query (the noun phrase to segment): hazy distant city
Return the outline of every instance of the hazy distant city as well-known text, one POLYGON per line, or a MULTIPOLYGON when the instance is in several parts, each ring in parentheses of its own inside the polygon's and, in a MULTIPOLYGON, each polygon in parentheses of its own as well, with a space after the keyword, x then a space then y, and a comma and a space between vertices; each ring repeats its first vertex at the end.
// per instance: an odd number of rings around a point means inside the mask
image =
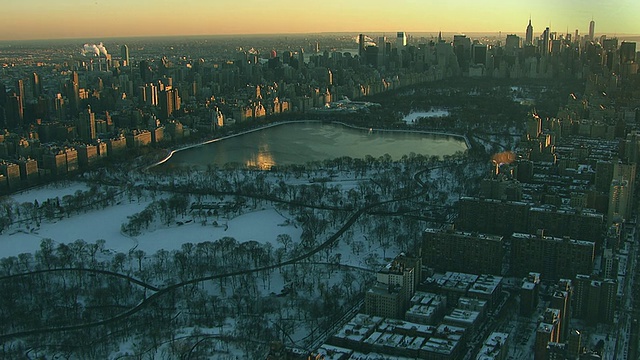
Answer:
MULTIPOLYGON (((599 31, 597 11, 577 29, 557 28, 522 13, 520 32, 345 32, 340 24, 317 33, 269 35, 128 36, 107 28, 109 36, 87 39, 61 24, 47 37, 45 28, 0 37, 0 346, 2 359, 264 359, 387 360, 639 359, 638 195, 634 190, 640 151, 640 54, 624 13, 619 15, 621 35, 599 31)), ((615 26, 615 15, 601 14, 607 30, 615 26)), ((219 21, 231 28, 234 16, 219 21)))

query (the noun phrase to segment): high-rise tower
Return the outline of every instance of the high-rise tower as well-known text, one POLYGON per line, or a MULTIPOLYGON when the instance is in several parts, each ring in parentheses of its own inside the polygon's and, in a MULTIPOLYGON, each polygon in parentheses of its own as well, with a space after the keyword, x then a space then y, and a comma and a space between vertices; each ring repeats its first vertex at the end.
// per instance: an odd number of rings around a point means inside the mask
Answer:
POLYGON ((363 34, 359 34, 358 41, 358 45, 359 49, 358 53, 361 62, 365 62, 363 61, 365 54, 365 35, 363 34))
POLYGON ((378 44, 377 42, 378 48, 378 66, 384 66, 388 55, 386 49, 386 45, 387 41, 385 36, 382 36, 378 38, 378 44))
POLYGON ((619 49, 620 60, 620 64, 624 64, 628 63, 635 62, 636 58, 636 44, 635 42, 631 42, 623 41, 619 49))
POLYGON ((125 66, 129 66, 130 64, 129 53, 129 49, 127 45, 125 44, 121 46, 121 54, 124 67, 125 66))
POLYGON ((24 80, 20 79, 19 78, 16 82, 16 87, 15 91, 18 96, 20 97, 22 104, 22 106, 24 106, 25 96, 25 89, 24 80))
POLYGON ((543 45, 542 46, 541 53, 544 55, 548 55, 550 51, 550 47, 551 41, 550 37, 551 37, 550 29, 548 26, 543 33, 542 40, 543 45))
POLYGON ((79 76, 77 72, 73 71, 70 76, 70 79, 66 83, 66 91, 67 99, 69 99, 69 105, 71 113, 74 117, 78 114, 80 101, 79 94, 79 76))
POLYGON ((298 52, 297 54, 298 56, 298 65, 300 69, 304 67, 305 63, 305 58, 304 49, 301 47, 298 52))
POLYGON ((402 66, 403 60, 402 55, 403 51, 407 44, 407 37, 405 32, 397 32, 396 43, 398 58, 400 65, 401 66, 402 66))
POLYGON ((397 32, 397 36, 396 45, 399 50, 403 48, 407 45, 407 36, 405 32, 397 32))
POLYGON ((35 72, 34 72, 31 77, 31 85, 32 95, 34 99, 36 99, 41 95, 42 91, 42 84, 41 84, 39 75, 35 72))
POLYGON ((529 19, 529 22, 527 27, 526 30, 525 44, 527 45, 531 45, 533 41, 533 27, 531 21, 531 19, 529 19))
POLYGON ((80 114, 77 124, 78 134, 81 140, 88 143, 96 139, 96 129, 95 114, 91 111, 91 107, 88 107, 85 111, 80 114))
POLYGON ((593 20, 591 20, 589 26, 589 38, 592 42, 595 38, 595 21, 593 20))

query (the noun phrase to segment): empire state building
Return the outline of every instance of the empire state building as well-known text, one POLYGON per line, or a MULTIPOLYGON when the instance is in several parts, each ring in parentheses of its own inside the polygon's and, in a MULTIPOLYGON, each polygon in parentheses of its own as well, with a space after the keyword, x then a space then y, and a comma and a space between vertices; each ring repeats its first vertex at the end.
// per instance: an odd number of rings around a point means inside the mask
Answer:
POLYGON ((529 22, 527 27, 526 30, 525 44, 530 45, 532 44, 533 40, 533 27, 531 23, 531 19, 529 19, 529 22))

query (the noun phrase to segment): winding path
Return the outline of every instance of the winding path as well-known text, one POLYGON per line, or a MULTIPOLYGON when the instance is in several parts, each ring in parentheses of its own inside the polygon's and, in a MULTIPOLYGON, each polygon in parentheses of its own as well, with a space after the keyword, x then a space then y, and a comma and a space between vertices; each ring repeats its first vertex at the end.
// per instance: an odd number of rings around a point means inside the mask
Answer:
MULTIPOLYGON (((305 253, 280 263, 256 268, 242 270, 196 278, 167 286, 160 289, 128 276, 120 274, 117 275, 155 292, 130 309, 116 316, 102 320, 83 324, 27 330, 0 335, 0 341, 5 341, 9 339, 48 333, 80 330, 110 324, 124 319, 137 313, 154 302, 161 297, 166 294, 186 286, 206 281, 217 280, 224 278, 276 269, 288 265, 292 265, 309 258, 326 248, 332 246, 362 215, 379 206, 394 202, 407 200, 426 195, 427 190, 421 176, 431 170, 451 166, 458 163, 453 163, 424 169, 414 174, 414 179, 423 190, 419 193, 396 199, 392 199, 366 205, 352 214, 339 230, 315 248, 305 253)), ((115 276, 112 272, 100 270, 78 269, 52 269, 13 275, 0 278, 0 280, 30 275, 35 273, 59 271, 88 271, 115 276)))
POLYGON ((160 291, 161 289, 154 286, 146 283, 138 279, 123 274, 110 271, 106 270, 92 269, 88 268, 57 268, 55 269, 49 269, 32 271, 27 273, 23 273, 4 276, 0 277, 0 281, 29 276, 33 275, 50 273, 59 272, 83 272, 95 274, 99 274, 122 278, 127 280, 132 283, 153 291, 160 291))

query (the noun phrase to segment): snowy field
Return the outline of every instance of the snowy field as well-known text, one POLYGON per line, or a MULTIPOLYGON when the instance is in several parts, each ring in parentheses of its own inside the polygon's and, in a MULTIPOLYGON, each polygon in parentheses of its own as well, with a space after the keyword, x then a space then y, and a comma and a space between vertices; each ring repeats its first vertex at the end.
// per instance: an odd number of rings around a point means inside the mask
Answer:
POLYGON ((11 199, 18 203, 29 202, 33 202, 36 200, 41 203, 48 199, 53 199, 57 197, 61 199, 67 195, 73 195, 77 190, 85 191, 89 188, 84 183, 78 182, 71 182, 65 181, 63 182, 58 182, 45 185, 34 190, 28 190, 17 193, 10 196, 11 199))
MULTIPOLYGON (((235 238, 239 242, 254 240, 261 243, 269 242, 276 248, 276 237, 280 234, 288 234, 293 239, 299 239, 302 230, 294 225, 285 225, 286 217, 273 208, 267 208, 245 213, 227 221, 222 219, 218 220, 218 226, 213 226, 210 221, 205 226, 188 215, 179 219, 184 225, 173 224, 169 227, 157 227, 143 232, 140 236, 130 237, 121 232, 121 225, 127 221, 127 217, 142 211, 152 201, 145 201, 129 203, 125 201, 119 205, 108 207, 102 210, 93 210, 86 213, 73 214, 68 218, 51 222, 43 221, 38 228, 29 228, 25 225, 11 228, 0 235, 0 257, 16 256, 25 252, 34 253, 39 247, 42 239, 50 238, 56 243, 71 243, 79 239, 92 243, 100 239, 105 240, 105 248, 113 251, 126 253, 133 248, 141 249, 150 255, 161 249, 169 250, 180 249, 183 244, 189 242, 194 244, 206 241, 214 241, 226 236, 235 238)), ((17 202, 33 201, 37 199, 40 203, 50 198, 61 197, 87 188, 82 183, 72 183, 69 187, 61 188, 50 186, 28 191, 11 197, 17 202)))
POLYGON ((414 124, 418 119, 423 118, 437 118, 449 116, 450 114, 448 110, 443 108, 434 108, 428 111, 413 111, 411 112, 403 118, 403 121, 408 124, 414 124))

